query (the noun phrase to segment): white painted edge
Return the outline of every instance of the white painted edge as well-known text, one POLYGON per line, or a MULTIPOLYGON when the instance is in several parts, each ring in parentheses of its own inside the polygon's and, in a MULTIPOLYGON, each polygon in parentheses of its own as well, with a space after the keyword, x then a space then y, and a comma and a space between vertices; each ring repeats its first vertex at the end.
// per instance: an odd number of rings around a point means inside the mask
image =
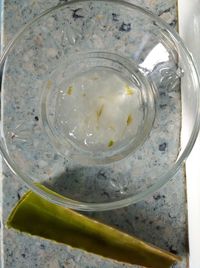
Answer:
MULTIPOLYGON (((196 143, 189 157, 186 162, 186 177, 187 191, 188 213, 188 217, 189 251, 189 268, 200 268, 200 202, 200 134, 196 143)), ((194 59, 196 62, 198 70, 200 71, 200 0, 178 0, 179 27, 179 33, 188 48, 192 54, 194 59)), ((185 113, 183 116, 183 125, 189 125, 189 119, 185 113)), ((184 141, 184 133, 182 133, 182 137, 184 141)), ((183 104, 183 113, 184 111, 184 102, 183 104)))

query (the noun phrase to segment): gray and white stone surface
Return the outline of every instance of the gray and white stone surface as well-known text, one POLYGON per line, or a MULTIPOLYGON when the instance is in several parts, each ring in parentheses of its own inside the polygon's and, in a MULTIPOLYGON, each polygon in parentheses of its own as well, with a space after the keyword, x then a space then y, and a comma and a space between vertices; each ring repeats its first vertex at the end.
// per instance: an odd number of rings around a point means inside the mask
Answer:
MULTIPOLYGON (((143 239, 148 242, 179 255, 183 257, 183 262, 174 267, 183 268, 187 267, 188 244, 187 241, 187 217, 185 187, 185 176, 183 167, 174 178, 163 188, 152 196, 143 201, 125 208, 106 212, 99 212, 87 213, 93 217, 143 239)), ((41 267, 63 268, 61 267, 88 268, 135 267, 130 265, 115 262, 75 249, 36 237, 32 237, 25 234, 21 234, 13 230, 8 230, 5 226, 6 220, 13 207, 27 189, 20 179, 13 175, 4 162, 3 164, 3 176, 1 181, 3 190, 2 203, 2 209, 3 207, 1 228, 2 232, 2 267, 8 268, 41 267)), ((3 47, 12 39, 14 35, 26 22, 44 10, 58 3, 57 1, 28 0, 4 0, 3 6, 4 10, 3 47)), ((171 26, 176 27, 177 23, 177 9, 176 0, 165 1, 163 0, 136 0, 131 2, 133 2, 149 9, 168 22, 171 26)))

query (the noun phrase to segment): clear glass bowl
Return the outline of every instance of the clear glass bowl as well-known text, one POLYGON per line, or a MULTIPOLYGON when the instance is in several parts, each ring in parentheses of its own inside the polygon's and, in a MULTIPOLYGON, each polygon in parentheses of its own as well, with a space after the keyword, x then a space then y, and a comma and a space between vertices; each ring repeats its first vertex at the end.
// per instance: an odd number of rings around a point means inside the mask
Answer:
POLYGON ((32 190, 51 201, 60 205, 80 210, 105 210, 122 207, 141 200, 161 187, 175 174, 192 149, 199 130, 199 80, 192 58, 177 33, 160 19, 144 9, 123 1, 90 1, 84 0, 61 4, 46 11, 26 25, 17 35, 5 50, 1 60, 3 71, 2 87, 3 95, 3 127, 0 145, 3 156, 10 167, 32 190), (184 111, 191 119, 182 143, 180 141, 182 125, 182 105, 184 101, 184 111), (52 191, 46 191, 38 186, 39 182, 52 191), (188 86, 181 88, 181 82, 188 86))

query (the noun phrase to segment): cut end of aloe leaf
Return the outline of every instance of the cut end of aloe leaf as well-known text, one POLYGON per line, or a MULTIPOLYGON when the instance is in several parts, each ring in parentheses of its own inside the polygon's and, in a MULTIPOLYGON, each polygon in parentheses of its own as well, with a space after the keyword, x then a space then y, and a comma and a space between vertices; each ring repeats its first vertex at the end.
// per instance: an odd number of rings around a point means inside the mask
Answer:
MULTIPOLYGON (((8 228, 14 228, 22 232, 52 240, 61 243, 77 248, 108 258, 121 262, 139 265, 151 268, 169 268, 175 263, 182 260, 181 258, 175 255, 146 243, 136 238, 111 227, 89 218, 72 210, 61 207, 49 202, 30 191, 26 193, 13 210, 8 219, 7 224, 8 228)), ((45 190, 44 186, 40 187, 45 190)))

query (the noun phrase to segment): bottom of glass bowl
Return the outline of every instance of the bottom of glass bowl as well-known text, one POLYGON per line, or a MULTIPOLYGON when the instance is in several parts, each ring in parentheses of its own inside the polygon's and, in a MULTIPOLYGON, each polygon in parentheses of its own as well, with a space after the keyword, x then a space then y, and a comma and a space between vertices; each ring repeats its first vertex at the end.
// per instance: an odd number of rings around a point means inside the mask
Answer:
POLYGON ((137 66, 130 61, 116 54, 104 52, 90 52, 88 53, 74 55, 60 64, 59 68, 52 73, 44 88, 41 104, 41 112, 43 125, 51 141, 55 146, 58 152, 83 164, 104 164, 119 160, 134 152, 145 140, 151 130, 155 115, 155 98, 152 86, 137 66))

